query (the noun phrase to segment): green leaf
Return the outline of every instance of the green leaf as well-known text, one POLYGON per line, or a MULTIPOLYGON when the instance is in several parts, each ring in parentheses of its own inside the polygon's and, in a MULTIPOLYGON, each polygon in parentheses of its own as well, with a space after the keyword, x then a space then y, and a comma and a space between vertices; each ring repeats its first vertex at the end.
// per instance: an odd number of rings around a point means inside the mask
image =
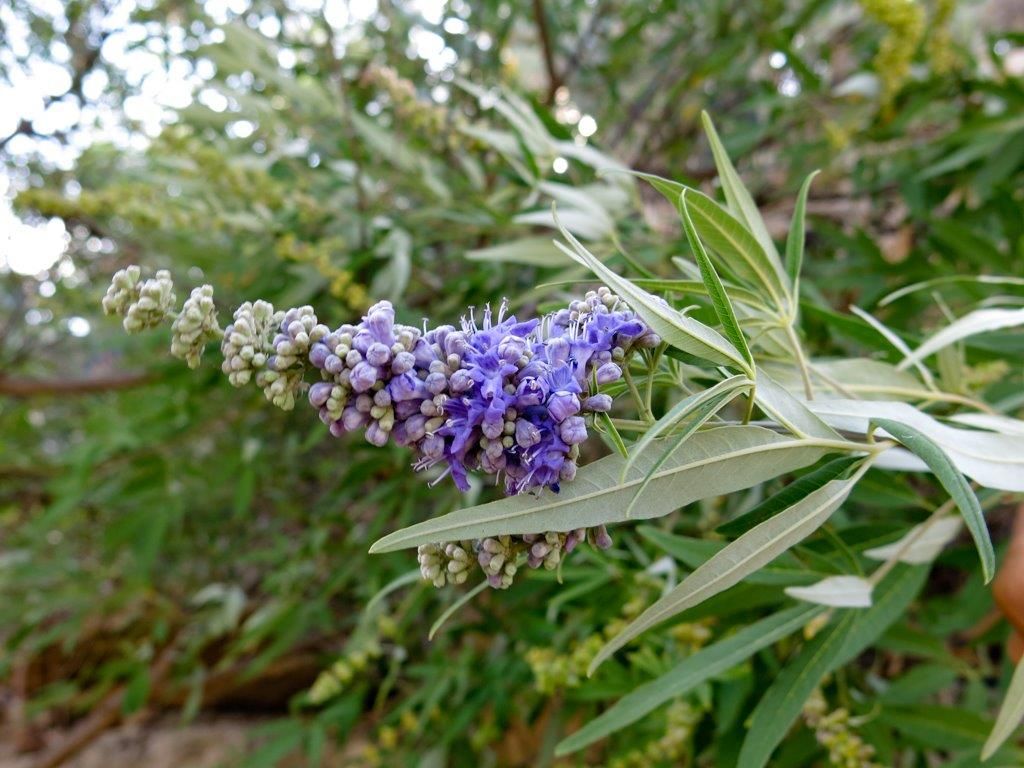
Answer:
POLYGON ((748 282, 756 289, 766 291, 776 309, 788 310, 789 295, 786 286, 762 245, 741 222, 715 201, 697 190, 688 190, 686 198, 689 212, 696 230, 707 245, 720 256, 723 265, 740 279, 748 282))
POLYGON ((824 629, 810 641, 776 678, 751 715, 747 736, 740 753, 738 768, 762 768, 799 714, 807 698, 824 676, 850 661, 878 639, 889 625, 903 615, 924 584, 928 568, 899 566, 876 587, 874 605, 866 610, 842 612, 838 622, 824 629))
POLYGON ((428 640, 433 640, 434 636, 449 619, 464 606, 470 602, 478 595, 488 587, 488 582, 485 580, 472 589, 464 593, 453 603, 447 608, 443 612, 431 626, 428 635, 428 640))
POLYGON ((127 683, 122 700, 122 713, 128 715, 136 712, 142 708, 149 696, 151 682, 149 669, 145 667, 140 667, 127 683))
POLYGON ((1024 660, 1018 662, 1005 697, 999 711, 995 724, 982 749, 982 760, 988 760, 1013 733, 1024 718, 1024 660))
POLYGON ((811 411, 799 400, 761 369, 757 369, 757 386, 755 396, 758 405, 770 416, 795 435, 806 437, 813 437, 829 440, 842 440, 842 436, 829 426, 818 416, 811 411))
POLYGON ((835 668, 847 664, 876 642, 889 627, 904 615, 925 584, 930 569, 926 566, 916 566, 898 565, 875 588, 872 608, 856 612, 858 621, 849 635, 835 668))
POLYGON ((717 317, 724 329, 726 337, 740 353, 746 363, 744 370, 751 379, 755 377, 755 365, 746 338, 741 329, 730 299, 701 242, 689 213, 686 190, 680 197, 681 214, 687 238, 698 264, 703 282, 707 290, 717 317))
POLYGON ((744 186, 727 153, 707 112, 702 112, 701 118, 708 138, 724 193, 730 209, 756 238, 771 261, 776 274, 781 278, 784 273, 775 245, 759 212, 751 196, 744 186))
POLYGON ((619 455, 624 458, 628 458, 628 450, 622 437, 614 423, 610 415, 606 412, 601 412, 598 417, 603 429, 607 431, 608 438, 611 443, 619 455))
POLYGON ((945 328, 925 340, 915 351, 899 363, 898 368, 903 369, 925 359, 930 355, 963 339, 979 334, 1010 327, 1024 325, 1024 309, 1012 309, 993 308, 976 310, 958 319, 945 328))
POLYGON ((685 428, 674 434, 669 439, 669 444, 649 468, 626 509, 626 517, 631 518, 635 507, 658 472, 672 456, 692 435, 712 417, 735 397, 736 391, 720 394, 716 397, 697 406, 685 428))
POLYGON ((852 456, 843 456, 832 460, 821 467, 797 479, 741 516, 719 526, 715 531, 723 536, 732 537, 742 534, 822 487, 831 481, 844 475, 851 466, 861 461, 860 457, 852 456))
POLYGON ((650 628, 734 585, 773 560, 820 527, 843 502, 867 466, 863 464, 860 472, 848 480, 834 480, 798 501, 782 512, 755 527, 727 546, 697 569, 673 590, 650 606, 636 619, 601 649, 590 666, 590 673, 618 649, 650 628))
POLYGON ((676 404, 650 427, 633 446, 622 472, 623 479, 634 464, 635 459, 646 451, 652 442, 684 420, 702 406, 726 395, 735 396, 741 390, 752 385, 749 378, 741 374, 724 380, 711 387, 687 397, 676 404))
POLYGON ((535 266, 550 267, 560 266, 566 263, 562 256, 552 245, 550 237, 542 237, 538 236, 509 241, 493 246, 466 251, 465 257, 470 260, 479 261, 505 262, 535 266))
POLYGON ((984 275, 955 275, 939 277, 915 283, 904 287, 890 293, 879 300, 878 307, 884 307, 901 298, 918 291, 927 290, 943 285, 964 283, 968 284, 999 285, 1024 286, 1024 278, 1008 276, 984 275))
POLYGON ((778 675, 751 715, 747 734, 740 752, 738 768, 763 768, 799 714, 808 697, 823 677, 833 668, 857 619, 857 612, 847 611, 841 614, 838 622, 821 630, 778 675))
POLYGON ((799 192, 788 235, 786 245, 785 257, 786 271, 792 287, 792 294, 796 299, 799 295, 799 283, 805 244, 805 215, 810 186, 819 171, 813 171, 804 181, 799 192))
POLYGON ((750 625, 686 658, 669 671, 655 679, 640 686, 621 699, 605 712, 562 741, 556 749, 557 756, 564 756, 583 748, 637 721, 661 705, 688 692, 703 682, 723 673, 741 663, 759 651, 800 629, 825 610, 821 607, 797 605, 778 612, 750 625))
POLYGON ((796 599, 820 605, 845 608, 867 608, 872 604, 872 584, 866 579, 860 576, 840 575, 827 577, 811 585, 787 587, 784 591, 787 595, 796 599))
MULTIPOLYGON (((573 482, 566 484, 558 495, 547 490, 537 495, 518 495, 450 513, 387 535, 372 546, 370 553, 384 552, 442 541, 483 538, 494 535, 560 531, 625 521, 625 508, 655 457, 640 457, 624 482, 619 479, 624 459, 613 454, 581 468, 573 482)), ((659 471, 646 492, 642 518, 659 517, 700 499, 730 493, 813 463, 832 449, 812 440, 795 440, 755 426, 725 426, 703 431, 693 436, 659 471)))
POLYGON ((571 245, 571 249, 556 241, 555 245, 576 261, 585 266, 604 281, 609 287, 622 296, 645 322, 668 344, 688 353, 716 363, 742 369, 745 364, 743 357, 730 342, 713 329, 683 314, 661 299, 639 288, 607 267, 585 248, 565 229, 561 228, 562 234, 571 245))
MULTIPOLYGON (((636 286, 646 290, 661 291, 670 291, 685 294, 691 293, 706 294, 707 290, 702 280, 695 280, 647 278, 637 278, 632 281, 636 286)), ((727 288, 729 295, 735 302, 749 306, 763 313, 767 311, 764 300, 760 295, 746 288, 730 284, 727 288)), ((578 281, 566 281, 570 284, 578 284, 578 281)))
POLYGON ((905 447, 920 458, 936 476, 942 486, 949 492, 960 511, 977 547, 981 561, 985 583, 991 581, 995 568, 995 558, 984 515, 977 498, 963 474, 956 468, 943 450, 924 434, 911 426, 890 419, 876 418, 873 422, 888 432, 905 447))
MULTIPOLYGON (((695 569, 727 546, 727 542, 681 536, 666 532, 652 525, 640 525, 637 530, 640 536, 657 546, 689 569, 695 569)), ((790 553, 785 553, 771 564, 749 575, 743 582, 751 584, 780 585, 785 586, 810 584, 816 580, 828 576, 828 572, 811 570, 790 553)))
POLYGON ((835 428, 867 434, 872 420, 888 419, 914 428, 938 445, 961 472, 985 487, 1024 493, 1024 443, 1014 434, 951 427, 908 403, 869 399, 857 400, 822 399, 808 402, 807 407, 835 428))

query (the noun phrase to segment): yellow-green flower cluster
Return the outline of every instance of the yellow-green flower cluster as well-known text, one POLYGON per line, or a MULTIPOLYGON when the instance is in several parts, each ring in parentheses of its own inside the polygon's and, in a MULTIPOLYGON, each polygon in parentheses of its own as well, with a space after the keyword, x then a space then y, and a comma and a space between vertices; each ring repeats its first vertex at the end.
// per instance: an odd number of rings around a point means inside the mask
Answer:
POLYGON ((952 17, 956 7, 956 0, 937 0, 929 27, 929 38, 927 44, 927 53, 933 71, 938 75, 949 73, 957 67, 960 62, 956 50, 954 49, 951 28, 952 17))
POLYGON ((817 741, 828 750, 830 765, 836 768, 881 768, 874 760, 875 748, 867 743, 851 728, 849 711, 841 708, 829 712, 827 703, 820 689, 812 694, 804 705, 803 716, 808 727, 814 731, 817 741))
POLYGON ((605 643, 603 634, 597 633, 585 638, 574 646, 568 654, 559 654, 553 648, 537 647, 529 649, 526 654, 526 659, 533 673, 537 690, 546 695, 550 695, 558 691, 577 687, 585 680, 588 667, 605 643))
POLYGON ((703 716, 704 712, 687 701, 681 699, 671 703, 666 712, 666 723, 664 735, 624 755, 616 757, 609 762, 609 768, 648 768, 654 765, 672 765, 683 764, 691 747, 692 739, 696 728, 703 716))
POLYGON ((312 704, 321 704, 341 694, 357 675, 365 671, 370 663, 381 656, 382 648, 377 637, 373 636, 366 639, 354 648, 349 650, 316 678, 307 695, 308 701, 312 704))
POLYGON ((887 28, 874 60, 874 67, 881 84, 881 99, 883 112, 890 112, 894 100, 909 78, 913 58, 922 40, 925 29, 925 13, 921 3, 916 0, 860 0, 864 11, 887 28))

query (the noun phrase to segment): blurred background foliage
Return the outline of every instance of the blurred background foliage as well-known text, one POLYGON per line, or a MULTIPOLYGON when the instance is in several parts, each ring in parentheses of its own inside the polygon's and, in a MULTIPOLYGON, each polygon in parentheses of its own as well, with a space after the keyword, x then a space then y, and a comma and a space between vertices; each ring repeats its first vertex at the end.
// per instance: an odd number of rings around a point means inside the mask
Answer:
MULTIPOLYGON (((181 292, 204 281, 216 286, 222 324, 241 300, 263 298, 280 307, 311 303, 332 326, 356 317, 376 298, 392 298, 405 322, 452 322, 467 307, 507 297, 523 312, 563 302, 586 276, 551 247, 550 203, 596 253, 627 252, 631 268, 664 275, 683 246, 673 210, 620 172, 625 166, 705 186, 715 177, 698 114, 707 108, 778 239, 783 239, 799 183, 820 167, 810 198, 805 310, 816 353, 893 355, 891 347, 846 307, 874 308, 894 288, 933 278, 1020 273, 1024 258, 1024 10, 1014 2, 775 0, 766 3, 552 0, 524 3, 187 0, 1 0, 0 92, 14 108, 0 119, 9 240, 0 262, 0 663, 7 742, 32 765, 54 765, 115 723, 172 711, 187 722, 213 711, 258 712, 264 724, 236 757, 241 765, 545 765, 561 735, 634 686, 766 605, 779 593, 747 584, 665 632, 647 637, 620 663, 584 685, 582 672, 601 639, 655 597, 694 551, 643 529, 617 532, 615 550, 579 552, 561 574, 533 573, 506 593, 483 593, 429 643, 425 627, 459 596, 410 580, 411 558, 366 555, 369 543, 387 531, 464 504, 447 484, 428 489, 401 451, 330 439, 309 408, 281 414, 256 394, 229 388, 211 356, 195 374, 167 356, 165 334, 129 337, 97 311, 109 274, 129 263, 174 270, 181 292)), ((930 752, 970 766, 994 704, 984 677, 1004 674, 992 649, 1004 635, 979 576, 956 575, 972 555, 960 548, 947 555, 948 579, 885 637, 887 653, 840 673, 827 690, 831 704, 861 714, 883 765, 930 752), (910 659, 914 673, 879 699, 857 695, 910 659)), ((562 765, 730 764, 729 740, 773 658, 765 652, 755 663, 562 765)), ((960 365, 947 364, 944 387, 986 395, 1008 412, 1024 405, 1019 375, 994 357, 1024 350, 1020 334, 994 333, 974 341, 960 365)), ((1011 289, 948 280, 884 304, 879 317, 906 337, 1011 289)), ((921 515, 932 489, 870 478, 854 498, 874 525, 921 515)), ((749 499, 683 510, 660 533, 700 535, 749 499)), ((827 764, 810 714, 778 765, 827 764)))

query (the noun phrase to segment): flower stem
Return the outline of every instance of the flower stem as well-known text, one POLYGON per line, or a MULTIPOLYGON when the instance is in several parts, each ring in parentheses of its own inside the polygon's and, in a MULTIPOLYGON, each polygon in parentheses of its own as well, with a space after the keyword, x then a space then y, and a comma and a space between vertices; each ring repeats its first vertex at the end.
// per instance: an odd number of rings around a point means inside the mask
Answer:
POLYGON ((633 398, 637 408, 643 420, 649 424, 654 422, 654 418, 640 393, 632 376, 628 363, 623 363, 622 367, 625 381, 633 398))

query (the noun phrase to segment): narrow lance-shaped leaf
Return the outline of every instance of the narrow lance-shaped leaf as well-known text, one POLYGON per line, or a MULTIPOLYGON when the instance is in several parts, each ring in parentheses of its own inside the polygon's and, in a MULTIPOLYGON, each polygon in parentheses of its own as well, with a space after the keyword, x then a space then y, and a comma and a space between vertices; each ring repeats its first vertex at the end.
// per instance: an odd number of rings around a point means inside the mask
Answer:
MULTIPOLYGON (((873 420, 888 419, 913 427, 939 446, 961 472, 985 487, 1009 491, 1024 492, 1024 442, 1013 434, 952 427, 907 403, 891 401, 822 399, 806 403, 807 407, 836 429, 867 433, 873 420)), ((922 461, 918 472, 925 469, 922 461)))
POLYGON ((762 768, 767 764, 772 752, 782 740, 813 690, 833 666, 844 646, 856 620, 856 612, 849 611, 841 614, 837 622, 822 629, 777 676, 751 717, 749 730, 743 744, 737 764, 738 768, 762 768))
POLYGON ((900 562, 911 564, 926 564, 937 558, 947 544, 954 540, 961 530, 963 523, 960 517, 952 516, 935 519, 928 523, 926 528, 922 530, 924 524, 916 525, 897 541, 890 544, 865 550, 864 556, 874 560, 885 561, 898 556, 900 562))
MULTIPOLYGON (((873 328, 895 348, 905 356, 909 358, 912 354, 911 350, 899 336, 876 318, 854 305, 850 305, 849 310, 873 328)), ((914 364, 924 383, 931 388, 935 388, 933 377, 926 367, 918 360, 914 364)))
POLYGON ((760 243, 744 224, 718 203, 698 190, 687 189, 687 203, 693 224, 704 242, 718 255, 723 266, 738 277, 769 296, 773 305, 780 311, 788 311, 790 302, 786 283, 776 270, 773 262, 760 243))
POLYGON ((713 329, 679 312, 663 300, 639 288, 607 267, 585 248, 564 227, 560 231, 572 247, 571 249, 559 242, 554 243, 566 254, 589 269, 626 300, 642 319, 668 344, 688 353, 716 363, 742 369, 746 362, 730 342, 713 329))
MULTIPOLYGON (((620 477, 623 458, 613 454, 581 468, 572 483, 566 483, 558 494, 546 490, 537 495, 522 494, 453 512, 387 535, 372 546, 370 552, 383 552, 443 541, 484 538, 493 535, 561 531, 625 521, 625 509, 655 457, 640 457, 623 482, 620 477)), ((641 518, 659 517, 702 498, 730 493, 811 464, 833 449, 812 440, 795 440, 756 426, 722 426, 697 433, 658 471, 645 495, 641 518)))
POLYGON ((645 474, 626 510, 626 518, 631 518, 638 502, 644 495, 646 490, 658 472, 672 456, 695 432, 735 397, 736 391, 721 394, 699 406, 692 414, 685 428, 670 437, 667 445, 645 474))
POLYGON ((974 540, 979 554, 986 584, 992 579, 995 568, 995 560, 993 548, 983 513, 977 498, 966 479, 940 447, 924 434, 911 426, 888 419, 875 419, 874 423, 885 430, 926 464, 953 499, 963 516, 964 521, 974 540))
POLYGON ((868 580, 858 576, 840 575, 825 578, 812 585, 787 587, 785 591, 787 595, 796 599, 820 605, 847 608, 866 608, 872 604, 872 585, 868 580))
POLYGON ((999 329, 1024 325, 1024 309, 1009 309, 993 308, 977 310, 962 317, 927 339, 910 355, 903 360, 898 367, 904 369, 957 342, 971 336, 999 329))
POLYGON ((756 397, 757 403, 764 411, 791 432, 799 436, 836 440, 843 440, 840 435, 787 390, 770 377, 763 369, 758 369, 756 397))
POLYGON ((752 384, 749 378, 740 374, 719 382, 712 387, 700 391, 681 400, 652 425, 632 447, 628 458, 623 467, 622 474, 623 480, 637 458, 644 453, 651 443, 685 419, 702 405, 727 393, 736 393, 752 384))
POLYGON ((730 537, 738 536, 780 512, 829 482, 842 476, 855 464, 862 460, 859 456, 843 456, 832 460, 814 471, 802 476, 739 517, 717 527, 716 533, 730 537))
POLYGON ((718 275, 705 250, 695 229, 688 209, 687 194, 684 190, 681 196, 681 213, 686 235, 699 267, 701 275, 717 317, 725 332, 726 336, 739 351, 746 363, 745 372, 752 380, 755 375, 755 364, 745 337, 741 329, 731 302, 718 275))
POLYGON ((984 745, 981 756, 983 760, 988 760, 1013 733, 1024 718, 1024 660, 1018 662, 1009 687, 1001 706, 994 726, 984 745))
POLYGON ((701 118, 711 147, 721 184, 730 208, 754 235, 770 258, 777 273, 781 278, 784 273, 775 245, 759 212, 750 194, 744 186, 727 153, 707 112, 702 112, 701 118))
POLYGON ((842 613, 837 623, 825 628, 807 644, 776 678, 751 715, 748 730, 739 757, 738 768, 763 768, 798 716, 810 694, 824 676, 852 660, 878 639, 890 625, 903 615, 924 584, 928 568, 899 566, 876 586, 874 605, 866 610, 852 610, 842 613))
POLYGON ((702 649, 659 677, 635 689, 618 701, 609 709, 561 742, 556 749, 557 756, 564 756, 583 748, 637 721, 661 705, 688 692, 701 683, 725 672, 781 639, 799 630, 825 610, 818 606, 796 605, 773 614, 742 629, 737 632, 702 649))
POLYGON ((590 666, 590 674, 614 652, 650 628, 734 585, 774 559, 819 528, 844 501, 867 466, 866 462, 857 474, 847 480, 835 480, 805 497, 774 517, 755 527, 727 546, 697 569, 678 586, 647 609, 635 620, 601 649, 590 666))
POLYGON ((785 256, 786 271, 790 281, 795 309, 799 295, 799 282, 804 252, 806 235, 805 230, 805 215, 810 186, 819 171, 813 171, 804 181, 799 192, 787 238, 785 256))

